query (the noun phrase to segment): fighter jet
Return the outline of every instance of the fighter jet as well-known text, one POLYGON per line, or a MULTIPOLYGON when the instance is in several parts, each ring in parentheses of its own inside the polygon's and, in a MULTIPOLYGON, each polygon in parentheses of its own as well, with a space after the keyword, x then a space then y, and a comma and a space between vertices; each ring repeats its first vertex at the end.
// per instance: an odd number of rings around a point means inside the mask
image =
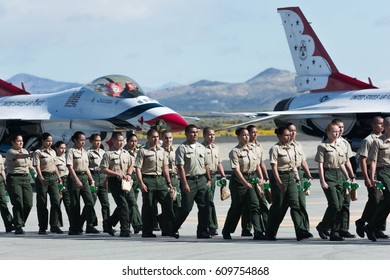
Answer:
MULTIPOLYGON (((390 89, 379 89, 373 85, 370 79, 366 82, 357 79, 340 73, 299 7, 278 8, 278 13, 280 14, 293 60, 297 75, 295 82, 298 92, 306 92, 296 97, 283 100, 278 103, 272 112, 241 113, 243 117, 251 117, 248 121, 226 128, 241 126, 256 123, 267 120, 274 119, 276 124, 280 125, 286 122, 292 122, 303 132, 308 135, 322 137, 327 124, 334 118, 341 118, 345 126, 344 136, 352 141, 352 146, 356 148, 360 146, 360 141, 370 133, 372 117, 376 115, 390 115, 390 89)), ((239 116, 240 113, 221 113, 220 116, 239 116)))
POLYGON ((82 130, 86 135, 101 131, 102 137, 108 140, 113 131, 135 131, 146 130, 153 126, 164 126, 173 131, 182 131, 188 123, 183 117, 173 110, 146 96, 138 83, 129 77, 118 75, 108 75, 96 79, 81 87, 55 93, 37 94, 30 94, 23 86, 20 88, 0 79, 0 144, 7 143, 9 134, 20 133, 25 137, 25 148, 33 148, 37 143, 37 137, 44 132, 52 133, 54 140, 68 141, 75 131, 82 130))

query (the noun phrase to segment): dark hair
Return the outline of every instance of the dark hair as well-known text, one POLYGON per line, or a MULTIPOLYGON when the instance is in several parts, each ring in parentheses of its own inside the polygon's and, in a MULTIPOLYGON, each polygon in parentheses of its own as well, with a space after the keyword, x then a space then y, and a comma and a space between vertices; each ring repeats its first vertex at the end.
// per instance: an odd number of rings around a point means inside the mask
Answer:
POLYGON ((212 130, 214 129, 210 127, 205 127, 203 130, 203 135, 204 135, 211 131, 212 130))
POLYGON ((193 124, 188 124, 190 125, 187 125, 185 129, 185 133, 189 133, 191 129, 192 130, 194 128, 198 129, 198 127, 197 126, 193 124))
POLYGON ((59 148, 61 145, 65 144, 65 145, 67 144, 63 141, 57 141, 54 145, 55 148, 59 148))
POLYGON ((295 124, 291 122, 289 122, 284 126, 287 128, 291 126, 292 125, 296 126, 295 125, 295 124))
POLYGON ((164 130, 162 133, 162 138, 168 133, 173 133, 169 130, 164 130))
POLYGON ((237 128, 235 132, 236 136, 240 136, 243 131, 246 130, 247 130, 247 128, 241 127, 239 128, 237 128))
POLYGON ((331 127, 335 127, 333 126, 338 127, 339 127, 337 124, 332 121, 333 122, 329 123, 325 129, 325 133, 328 133, 326 132, 330 131, 331 127))
POLYGON ((85 135, 82 131, 76 131, 71 138, 72 142, 74 142, 79 139, 80 136, 82 135, 86 136, 85 135))
POLYGON ((19 136, 22 137, 23 140, 23 136, 20 134, 14 134, 10 136, 10 140, 11 142, 15 142, 16 140, 19 136))
POLYGON ((101 138, 101 134, 99 133, 94 133, 89 137, 89 141, 91 142, 94 141, 96 137, 100 136, 101 138))
POLYGON ((44 141, 48 139, 50 137, 51 137, 53 136, 49 133, 46 132, 42 134, 41 137, 40 137, 42 141, 44 141))
POLYGON ((147 131, 147 136, 148 138, 152 136, 153 132, 154 133, 160 134, 159 133, 156 129, 152 128, 147 131))
POLYGON ((257 127, 253 125, 249 125, 245 128, 249 131, 247 132, 251 132, 254 128, 258 128, 257 127))
POLYGON ((123 136, 121 132, 113 132, 112 135, 111 139, 118 139, 119 136, 123 136))
POLYGON ((129 133, 131 134, 127 135, 126 141, 129 142, 131 141, 129 140, 133 137, 136 137, 138 139, 137 135, 133 133, 129 133))
POLYGON ((336 124, 342 122, 340 123, 345 123, 341 120, 342 119, 336 118, 332 120, 331 123, 336 124))
POLYGON ((277 128, 274 130, 274 133, 278 136, 282 135, 284 132, 285 131, 289 129, 285 126, 282 126, 277 128))

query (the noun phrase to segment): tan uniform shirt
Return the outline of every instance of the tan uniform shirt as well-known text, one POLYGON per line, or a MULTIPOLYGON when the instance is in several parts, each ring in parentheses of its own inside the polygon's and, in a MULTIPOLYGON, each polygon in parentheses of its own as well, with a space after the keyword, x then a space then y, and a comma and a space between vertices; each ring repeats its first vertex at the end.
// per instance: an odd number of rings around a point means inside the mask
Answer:
POLYGON ((288 171, 292 170, 295 166, 295 151, 293 147, 289 144, 285 145, 283 145, 279 142, 272 147, 271 148, 269 152, 270 156, 270 164, 276 164, 277 166, 278 171, 288 171))
POLYGON ((377 167, 389 167, 390 165, 390 139, 386 139, 388 138, 383 134, 383 135, 374 140, 370 152, 368 156, 369 161, 376 160, 377 164, 377 167))
POLYGON ((69 171, 66 165, 66 159, 65 154, 61 156, 57 156, 56 166, 57 166, 59 172, 59 176, 61 177, 66 176, 69 174, 69 171))
POLYGON ((128 169, 133 165, 133 162, 131 156, 129 152, 123 149, 122 149, 118 151, 109 151, 104 154, 101 163, 101 169, 103 169, 108 168, 108 169, 117 173, 126 174, 128 173, 128 169))
POLYGON ((345 161, 346 161, 352 157, 353 157, 353 153, 351 147, 351 146, 347 140, 341 137, 337 139, 337 143, 338 142, 340 141, 340 145, 345 155, 345 161))
POLYGON ((41 149, 34 151, 33 156, 33 160, 34 166, 39 166, 41 170, 41 172, 55 172, 56 170, 56 163, 57 159, 56 152, 52 149, 41 148, 41 149))
POLYGON ((301 144, 295 140, 294 140, 289 143, 290 145, 294 150, 295 151, 294 164, 296 167, 300 167, 302 163, 302 162, 306 160, 305 153, 304 155, 303 149, 301 144))
POLYGON ((10 174, 25 174, 29 172, 29 168, 32 167, 31 159, 30 158, 18 159, 13 158, 18 154, 29 154, 27 150, 23 149, 19 150, 12 148, 7 151, 6 156, 6 160, 7 172, 10 174))
POLYGON ((362 156, 367 158, 367 164, 368 166, 371 162, 372 161, 368 159, 368 156, 370 152, 372 146, 375 139, 379 138, 380 136, 377 135, 373 133, 362 140, 361 147, 359 151, 359 156, 362 156))
POLYGON ((208 159, 208 160, 210 163, 209 167, 211 172, 215 173, 216 172, 217 172, 218 165, 222 162, 218 146, 213 143, 209 145, 206 145, 204 142, 203 144, 206 149, 206 156, 208 159))
POLYGON ((346 161, 346 155, 342 148, 340 143, 338 142, 337 141, 335 145, 333 145, 329 143, 325 142, 318 145, 316 154, 315 159, 316 162, 322 162, 324 168, 340 168, 341 164, 344 164, 346 161))
POLYGON ((168 165, 169 173, 175 175, 177 175, 177 171, 175 161, 175 151, 173 147, 169 147, 171 148, 169 149, 164 148, 164 154, 168 161, 168 165))
POLYGON ((70 148, 67 152, 67 158, 66 156, 67 166, 72 166, 75 172, 83 172, 87 171, 89 164, 88 156, 87 152, 84 148, 78 149, 74 148, 70 148))
POLYGON ((141 169, 141 173, 145 175, 162 175, 163 166, 168 164, 168 160, 164 154, 164 150, 162 147, 158 146, 152 149, 148 143, 138 151, 136 159, 134 166, 141 169))
POLYGON ((87 153, 88 153, 89 163, 89 169, 92 171, 100 171, 100 165, 103 158, 103 156, 105 153, 106 152, 102 149, 94 150, 96 149, 89 149, 87 153))
POLYGON ((258 155, 259 161, 259 165, 263 160, 264 154, 264 150, 261 144, 256 140, 254 143, 251 143, 255 148, 258 155))
POLYGON ((251 173, 256 171, 257 166, 259 163, 258 155, 256 150, 254 146, 249 144, 247 147, 243 147, 239 144, 231 150, 229 154, 229 157, 232 170, 233 169, 239 168, 242 173, 251 173))
POLYGON ((182 165, 185 171, 186 176, 191 176, 204 175, 206 172, 206 165, 210 165, 209 161, 206 156, 206 149, 203 145, 196 142, 194 145, 195 149, 186 141, 178 147, 176 151, 176 155, 175 160, 177 166, 182 165))

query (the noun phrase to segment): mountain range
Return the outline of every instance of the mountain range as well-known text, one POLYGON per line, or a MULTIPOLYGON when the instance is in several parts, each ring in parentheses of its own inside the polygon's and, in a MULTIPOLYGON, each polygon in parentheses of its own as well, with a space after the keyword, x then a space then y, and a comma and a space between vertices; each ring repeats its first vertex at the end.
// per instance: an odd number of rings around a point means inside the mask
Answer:
MULTIPOLYGON (((189 85, 179 85, 175 83, 170 83, 159 89, 154 90, 146 89, 146 95, 179 112, 220 111, 254 110, 258 111, 263 110, 272 110, 278 101, 285 98, 296 96, 297 92, 294 83, 295 73, 284 70, 272 68, 268 68, 252 78, 242 83, 229 83, 217 81, 203 80, 198 81, 189 85)), ((60 82, 38 77, 28 74, 18 74, 7 80, 9 82, 17 86, 23 83, 27 91, 31 93, 43 93, 60 91, 81 86, 81 84, 68 82, 60 82)))

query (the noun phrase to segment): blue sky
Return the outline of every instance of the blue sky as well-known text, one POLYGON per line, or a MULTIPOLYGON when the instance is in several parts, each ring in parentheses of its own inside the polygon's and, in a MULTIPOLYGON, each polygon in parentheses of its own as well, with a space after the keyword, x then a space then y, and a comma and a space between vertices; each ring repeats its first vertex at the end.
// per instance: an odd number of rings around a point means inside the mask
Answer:
POLYGON ((349 1, 332 0, 324 1, 304 0, 300 1, 254 0, 60 0, 0 0, 0 78, 7 79, 18 73, 27 73, 55 80, 85 83, 105 74, 122 74, 132 77, 145 87, 157 87, 169 82, 186 84, 202 79, 230 82, 244 82, 270 66, 295 72, 280 17, 276 10, 279 7, 300 6, 341 73, 367 81, 370 76, 374 84, 381 87, 390 86, 389 56, 390 44, 390 2, 386 0, 365 1, 361 0, 349 1))

